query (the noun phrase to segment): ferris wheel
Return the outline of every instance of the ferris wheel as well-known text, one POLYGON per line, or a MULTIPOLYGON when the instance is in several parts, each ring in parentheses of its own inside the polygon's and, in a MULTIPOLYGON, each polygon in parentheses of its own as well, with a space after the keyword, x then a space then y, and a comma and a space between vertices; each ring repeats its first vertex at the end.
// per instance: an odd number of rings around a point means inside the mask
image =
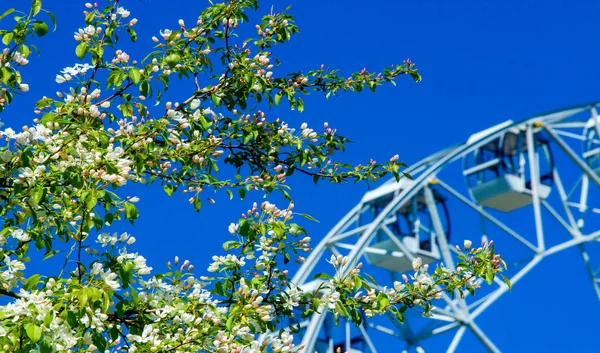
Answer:
MULTIPOLYGON (((510 267, 506 274, 515 286, 546 257, 571 248, 577 249, 597 295, 600 300, 600 272, 595 265, 600 265, 600 243, 600 118, 597 113, 600 103, 592 103, 543 114, 518 122, 508 121, 472 135, 463 143, 443 150, 416 163, 408 171, 414 179, 391 180, 369 192, 337 223, 317 246, 292 280, 307 291, 317 289, 320 283, 312 277, 324 268, 324 263, 332 254, 349 256, 351 263, 364 262, 363 271, 373 276, 380 285, 388 285, 404 273, 412 271, 411 261, 417 257, 432 265, 441 262, 453 269, 456 253, 455 244, 462 245, 463 240, 494 239, 510 267)), ((393 351, 424 353, 427 340, 443 334, 447 339, 447 352, 456 352, 465 334, 474 335, 483 346, 478 351, 500 352, 501 348, 477 324, 478 318, 509 289, 501 279, 490 286, 483 286, 476 296, 454 297, 444 295, 431 318, 423 318, 417 313, 407 316, 405 324, 398 322, 393 315, 366 319, 358 327, 348 322, 333 325, 333 318, 327 313, 316 314, 299 322, 302 340, 308 352, 332 353, 339 349, 353 353, 374 352, 389 352, 391 340, 397 339, 393 351)))

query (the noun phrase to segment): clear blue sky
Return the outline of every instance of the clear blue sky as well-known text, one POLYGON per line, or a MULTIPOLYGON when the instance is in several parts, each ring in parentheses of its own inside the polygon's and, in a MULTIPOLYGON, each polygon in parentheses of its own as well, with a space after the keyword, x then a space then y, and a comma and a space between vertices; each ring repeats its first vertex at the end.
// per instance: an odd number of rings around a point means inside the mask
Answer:
MULTIPOLYGON (((509 119, 517 120, 540 112, 599 99, 600 59, 598 18, 600 3, 595 1, 534 0, 490 1, 446 1, 264 0, 262 11, 267 12, 272 2, 280 9, 291 3, 301 32, 293 41, 275 52, 289 70, 316 68, 322 63, 349 73, 364 67, 373 71, 410 57, 423 74, 423 82, 416 84, 407 79, 399 79, 397 87, 385 87, 376 93, 348 94, 327 101, 316 94, 306 100, 306 110, 301 114, 278 110, 278 114, 295 126, 305 121, 319 125, 326 121, 355 142, 343 157, 347 162, 359 163, 372 158, 382 161, 397 153, 408 163, 413 163, 440 149, 465 140, 470 134, 509 119)), ((479 323, 503 352, 591 352, 597 350, 595 317, 600 314, 600 306, 587 279, 577 251, 570 251, 547 260, 483 315, 479 323)), ((229 202, 221 194, 216 205, 206 205, 198 216, 182 197, 169 198, 156 188, 134 187, 130 193, 140 196, 141 219, 131 231, 138 240, 137 248, 156 269, 176 255, 189 259, 201 270, 227 237, 226 227, 262 195, 254 194, 245 202, 229 202)), ((41 58, 32 57, 24 77, 31 87, 31 92, 2 116, 8 126, 18 127, 31 122, 31 101, 44 95, 52 95, 58 88, 53 77, 64 67, 75 63, 73 32, 83 25, 83 0, 46 0, 44 6, 56 13, 59 29, 40 42, 41 58)), ((321 222, 306 225, 315 240, 320 239, 361 197, 367 186, 313 185, 310 179, 294 180, 297 209, 311 214, 321 222)), ((176 28, 179 17, 192 24, 205 0, 123 0, 123 5, 139 19, 140 47, 149 48, 159 29, 176 28)), ((458 352, 479 352, 482 348, 469 336, 458 352)), ((444 352, 447 338, 428 346, 428 352, 444 352)), ((511 253, 499 243, 497 247, 501 253, 511 253)), ((140 59, 141 51, 131 51, 132 57, 140 59)))

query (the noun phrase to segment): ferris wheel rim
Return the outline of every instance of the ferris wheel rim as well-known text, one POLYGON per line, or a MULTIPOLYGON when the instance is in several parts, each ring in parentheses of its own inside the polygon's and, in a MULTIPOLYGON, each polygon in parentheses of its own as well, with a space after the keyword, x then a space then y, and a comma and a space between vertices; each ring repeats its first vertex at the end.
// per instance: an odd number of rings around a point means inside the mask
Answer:
MULTIPOLYGON (((394 196, 392 200, 387 204, 363 232, 348 256, 350 263, 355 263, 373 239, 378 228, 382 225, 386 217, 411 199, 418 192, 434 180, 436 175, 447 165, 465 156, 471 151, 501 136, 512 129, 525 127, 533 130, 533 123, 550 124, 556 121, 562 121, 585 110, 592 110, 600 106, 600 102, 592 102, 554 110, 514 122, 508 124, 481 136, 474 140, 461 143, 441 150, 421 160, 405 170, 409 173, 420 173, 417 177, 406 187, 394 196)), ((326 251, 332 237, 347 225, 361 211, 362 199, 336 224, 318 244, 310 255, 306 262, 300 269, 293 278, 293 283, 300 285, 306 283, 318 261, 326 251)), ((310 320, 308 330, 313 330, 321 326, 325 317, 323 314, 310 320)), ((309 342, 304 342, 307 349, 313 349, 316 342, 316 335, 312 336, 309 342)), ((395 179, 390 179, 378 187, 391 183, 395 183, 395 179)), ((540 261, 536 261, 533 265, 540 261)))

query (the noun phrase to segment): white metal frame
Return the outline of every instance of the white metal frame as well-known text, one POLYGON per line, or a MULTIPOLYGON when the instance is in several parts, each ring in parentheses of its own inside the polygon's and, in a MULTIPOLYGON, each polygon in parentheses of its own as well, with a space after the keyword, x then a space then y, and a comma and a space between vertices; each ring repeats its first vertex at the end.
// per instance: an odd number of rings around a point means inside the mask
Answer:
MULTIPOLYGON (((454 246, 447 243, 444 232, 431 190, 432 183, 450 197, 469 207, 480 215, 481 219, 494 225, 523 245, 531 254, 510 279, 514 286, 545 257, 572 247, 577 247, 580 251, 596 292, 600 300, 600 284, 583 244, 600 239, 600 231, 583 234, 583 215, 600 217, 600 205, 590 205, 588 195, 591 187, 600 188, 600 178, 585 162, 581 153, 577 153, 565 139, 582 140, 582 131, 591 115, 584 115, 591 110, 593 117, 600 103, 593 103, 538 116, 516 123, 510 121, 472 136, 468 141, 435 154, 414 165, 407 171, 416 178, 407 186, 390 187, 392 180, 383 185, 394 195, 393 199, 373 221, 366 225, 357 225, 363 205, 359 203, 341 220, 333 228, 315 248, 293 279, 294 284, 302 285, 308 282, 317 265, 326 255, 327 251, 338 253, 338 249, 349 250, 350 265, 357 263, 365 252, 374 251, 369 246, 380 228, 387 233, 402 252, 410 258, 415 256, 407 252, 401 241, 395 238, 388 227, 397 210, 423 190, 427 207, 432 220, 442 259, 446 266, 453 267, 454 246), (469 192, 463 193, 437 177, 443 169, 505 133, 516 129, 526 132, 527 158, 531 180, 532 207, 535 232, 534 243, 475 202, 469 192), (539 175, 538 156, 534 146, 534 135, 541 131, 548 135, 553 146, 558 146, 573 163, 565 167, 581 170, 581 180, 569 190, 565 190, 557 165, 553 171, 554 181, 553 192, 557 192, 560 201, 553 204, 539 197, 539 175), (558 222, 570 237, 556 245, 548 246, 544 232, 542 212, 546 212, 558 222)), ((467 330, 474 334, 489 352, 501 352, 476 324, 474 320, 508 290, 508 285, 496 280, 496 288, 490 293, 470 303, 458 296, 453 299, 446 295, 442 299, 445 307, 436 309, 434 316, 425 328, 417 332, 412 329, 409 321, 402 325, 391 319, 389 327, 367 322, 357 329, 371 352, 377 352, 377 348, 371 339, 366 328, 388 334, 406 342, 406 351, 415 350, 422 352, 420 342, 430 337, 449 331, 457 330, 446 351, 454 353, 467 330)), ((306 352, 314 352, 315 344, 326 314, 316 314, 307 320, 302 340, 306 352)), ((343 340, 349 346, 351 335, 351 325, 345 324, 345 336, 343 340)))

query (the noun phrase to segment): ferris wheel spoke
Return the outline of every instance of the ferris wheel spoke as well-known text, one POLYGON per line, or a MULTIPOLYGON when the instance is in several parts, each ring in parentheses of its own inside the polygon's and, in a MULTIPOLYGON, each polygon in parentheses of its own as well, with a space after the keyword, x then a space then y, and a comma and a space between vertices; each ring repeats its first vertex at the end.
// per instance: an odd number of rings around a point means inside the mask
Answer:
POLYGON ((586 137, 574 133, 563 131, 556 129, 556 125, 551 125, 554 129, 557 135, 561 135, 567 137, 573 138, 581 141, 585 141, 586 139, 586 137))
POLYGON ((441 180, 437 179, 437 182, 439 186, 446 190, 460 201, 468 206, 493 223, 508 234, 514 238, 533 251, 537 253, 538 248, 505 224, 496 218, 486 211, 481 206, 476 204, 459 193, 457 191, 441 180))
POLYGON ((475 323, 471 321, 468 325, 471 330, 480 341, 490 352, 495 353, 500 353, 500 351, 493 343, 475 323))
POLYGON ((541 203, 544 207, 561 225, 569 234, 573 237, 581 236, 581 233, 580 233, 578 228, 570 226, 546 200, 541 200, 541 203))
MULTIPOLYGON (((338 245, 340 244, 329 244, 327 247, 330 252, 337 257, 338 256, 342 254, 337 250, 336 245, 340 246, 338 245)), ((350 247, 353 248, 353 246, 350 247)))
POLYGON ((529 161, 531 180, 531 188, 535 221, 535 225, 537 238, 538 251, 545 249, 545 244, 542 221, 541 214, 540 199, 539 187, 540 189, 539 161, 539 157, 534 145, 533 124, 529 124, 527 127, 526 134, 527 149, 529 161))
POLYGON ((367 224, 356 228, 342 233, 338 235, 334 236, 329 239, 330 243, 332 243, 340 241, 355 235, 359 235, 367 229, 370 225, 371 224, 367 224))
POLYGON ((554 246, 546 250, 542 255, 547 256, 553 254, 582 243, 593 241, 600 238, 600 230, 595 232, 588 235, 584 235, 570 240, 554 246))
POLYGON ((365 330, 364 323, 361 323, 358 327, 360 332, 362 335, 362 337, 372 353, 377 353, 377 350, 374 345, 367 331, 365 330))
POLYGON ((597 274, 598 274, 596 270, 595 272, 592 267, 590 258, 583 244, 579 244, 578 247, 585 264, 586 269, 591 280, 596 294, 599 300, 600 300, 600 285, 598 282, 598 278, 596 278, 597 274))
POLYGON ((569 207, 568 202, 568 197, 563 186, 561 178, 557 168, 555 167, 553 171, 553 175, 555 184, 560 197, 563 208, 566 214, 570 224, 572 228, 576 228, 576 222, 574 217, 569 207))
MULTIPOLYGON (((588 207, 589 182, 589 180, 588 176, 584 174, 582 177, 581 186, 580 196, 579 209, 581 216, 587 211, 588 207)), ((580 216, 580 222, 582 222, 582 218, 580 216)))
POLYGON ((464 334, 466 330, 466 326, 465 325, 461 325, 454 336, 447 351, 447 353, 454 353, 464 334))
POLYGON ((560 138, 552 128, 548 126, 543 127, 550 136, 557 144, 571 159, 574 163, 578 165, 591 180, 600 188, 600 177, 583 161, 582 161, 566 142, 560 138))

